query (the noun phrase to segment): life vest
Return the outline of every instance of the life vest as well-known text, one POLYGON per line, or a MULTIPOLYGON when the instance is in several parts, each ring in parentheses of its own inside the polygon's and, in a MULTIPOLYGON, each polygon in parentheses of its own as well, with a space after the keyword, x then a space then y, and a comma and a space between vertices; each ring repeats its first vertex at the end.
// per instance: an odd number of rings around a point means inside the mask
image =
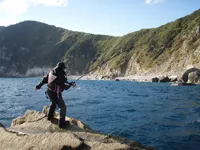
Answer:
POLYGON ((54 74, 53 70, 49 72, 48 79, 48 84, 50 84, 54 81, 56 81, 54 80, 58 77, 54 74))
POLYGON ((56 93, 61 93, 63 90, 60 85, 56 84, 56 82, 57 76, 55 74, 53 70, 51 71, 50 72, 48 76, 48 89, 56 93))

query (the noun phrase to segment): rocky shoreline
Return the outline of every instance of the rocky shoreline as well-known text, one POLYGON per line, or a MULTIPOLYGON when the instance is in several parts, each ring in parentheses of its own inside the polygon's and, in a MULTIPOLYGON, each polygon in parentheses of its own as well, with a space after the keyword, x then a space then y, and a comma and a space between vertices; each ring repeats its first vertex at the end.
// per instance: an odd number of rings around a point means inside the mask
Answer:
MULTIPOLYGON (((68 80, 75 81, 78 79, 83 80, 111 80, 118 81, 123 80, 127 81, 146 82, 169 82, 178 83, 178 85, 188 85, 183 83, 200 83, 200 69, 196 68, 197 67, 193 67, 191 68, 190 68, 181 73, 170 73, 172 72, 166 73, 158 73, 160 74, 152 73, 147 73, 131 75, 126 75, 120 76, 116 74, 112 74, 112 73, 105 75, 95 74, 77 75, 68 75, 68 80)), ((22 76, 4 76, 4 78, 9 78, 9 77, 13 78, 34 77, 42 77, 41 75, 31 76, 24 76, 20 75, 22 76)))
MULTIPOLYGON (((189 85, 184 83, 190 83, 199 84, 200 82, 200 69, 196 68, 197 67, 193 67, 191 68, 190 68, 181 73, 174 73, 156 74, 150 73, 152 74, 139 74, 122 76, 112 75, 114 74, 108 75, 94 75, 92 74, 83 76, 81 79, 82 80, 113 80, 118 81, 123 80, 127 81, 146 82, 171 82, 176 83, 180 85, 189 85)), ((79 79, 80 76, 68 76, 69 81, 70 80, 74 80, 79 79)))
MULTIPOLYGON (((102 78, 102 76, 88 75, 87 75, 83 77, 79 80, 118 80, 116 79, 120 80, 129 81, 146 82, 152 82, 152 79, 156 77, 158 78, 162 78, 166 76, 158 75, 133 75, 120 77, 110 78, 102 78)), ((75 80, 79 78, 81 76, 68 76, 68 79, 71 80, 75 80)), ((171 79, 177 78, 177 75, 171 75, 173 76, 169 76, 169 78, 173 78, 171 79)))
POLYGON ((0 149, 6 149, 13 150, 17 149, 26 150, 34 149, 63 150, 88 150, 92 149, 97 150, 153 150, 152 147, 145 146, 135 141, 119 137, 103 134, 98 133, 89 128, 89 127, 80 121, 76 119, 67 117, 66 118, 71 124, 64 129, 58 128, 57 123, 59 115, 56 112, 52 121, 47 121, 46 115, 48 108, 44 107, 43 111, 39 112, 32 110, 27 111, 24 115, 13 120, 11 126, 7 128, 0 124, 0 132, 1 136, 0 141, 0 149))

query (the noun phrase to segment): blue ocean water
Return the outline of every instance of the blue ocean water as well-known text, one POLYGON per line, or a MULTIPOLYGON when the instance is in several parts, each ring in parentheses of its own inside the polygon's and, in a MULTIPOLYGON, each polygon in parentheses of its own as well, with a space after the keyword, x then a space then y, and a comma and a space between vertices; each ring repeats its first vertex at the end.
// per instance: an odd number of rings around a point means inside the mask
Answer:
MULTIPOLYGON (((63 93, 64 98, 67 106, 67 115, 78 119, 89 125, 94 130, 104 133, 120 136, 138 141, 145 145, 152 146, 160 150, 200 150, 200 85, 194 86, 171 86, 170 83, 159 83, 137 82, 119 81, 121 82, 107 81, 95 81, 83 80, 77 82, 77 86, 63 93)), ((30 109, 41 111, 44 105, 50 105, 49 101, 45 96, 46 85, 43 86, 41 90, 34 91, 35 85, 40 82, 41 77, 35 78, 0 78, 0 122, 8 127, 13 119, 24 114, 24 112, 30 109)))

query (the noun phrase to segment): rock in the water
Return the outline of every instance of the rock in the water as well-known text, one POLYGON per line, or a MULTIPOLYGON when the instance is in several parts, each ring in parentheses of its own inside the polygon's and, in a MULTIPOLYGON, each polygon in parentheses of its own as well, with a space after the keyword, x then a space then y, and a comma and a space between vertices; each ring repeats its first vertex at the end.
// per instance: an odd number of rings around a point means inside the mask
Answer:
POLYGON ((162 76, 159 80, 159 82, 171 82, 171 79, 167 76, 163 77, 162 76))
POLYGON ((197 72, 200 76, 200 69, 194 67, 192 68, 191 68, 184 72, 184 74, 182 76, 182 80, 185 82, 189 81, 188 80, 188 75, 193 72, 197 72))
POLYGON ((11 126, 8 128, 0 127, 0 136, 1 134, 0 143, 0 149, 5 149, 14 150, 18 149, 22 150, 37 149, 60 150, 69 149, 75 149, 80 150, 78 149, 91 150, 89 149, 102 150, 127 149, 139 150, 142 149, 152 149, 154 148, 144 146, 137 142, 130 140, 118 137, 107 135, 103 135, 91 130, 90 128, 80 121, 76 119, 67 117, 66 118, 71 124, 64 129, 60 129, 57 124, 58 124, 58 120, 59 116, 56 112, 52 121, 47 121, 46 112, 47 114, 48 109, 46 106, 42 112, 32 111, 27 111, 24 116, 19 117, 13 120, 11 126))
POLYGON ((152 77, 152 82, 159 82, 159 78, 157 77, 153 78, 152 77))

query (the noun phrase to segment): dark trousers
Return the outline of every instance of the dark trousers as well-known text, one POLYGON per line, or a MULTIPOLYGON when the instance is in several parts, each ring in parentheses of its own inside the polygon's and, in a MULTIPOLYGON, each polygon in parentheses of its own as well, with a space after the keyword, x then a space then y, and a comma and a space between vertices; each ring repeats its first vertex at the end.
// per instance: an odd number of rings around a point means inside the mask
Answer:
POLYGON ((50 106, 50 108, 48 114, 48 119, 54 118, 53 117, 54 113, 56 108, 56 106, 58 106, 60 110, 60 119, 59 123, 61 120, 61 122, 65 121, 66 110, 66 106, 62 96, 62 93, 56 93, 50 90, 47 90, 47 94, 52 103, 50 106))

